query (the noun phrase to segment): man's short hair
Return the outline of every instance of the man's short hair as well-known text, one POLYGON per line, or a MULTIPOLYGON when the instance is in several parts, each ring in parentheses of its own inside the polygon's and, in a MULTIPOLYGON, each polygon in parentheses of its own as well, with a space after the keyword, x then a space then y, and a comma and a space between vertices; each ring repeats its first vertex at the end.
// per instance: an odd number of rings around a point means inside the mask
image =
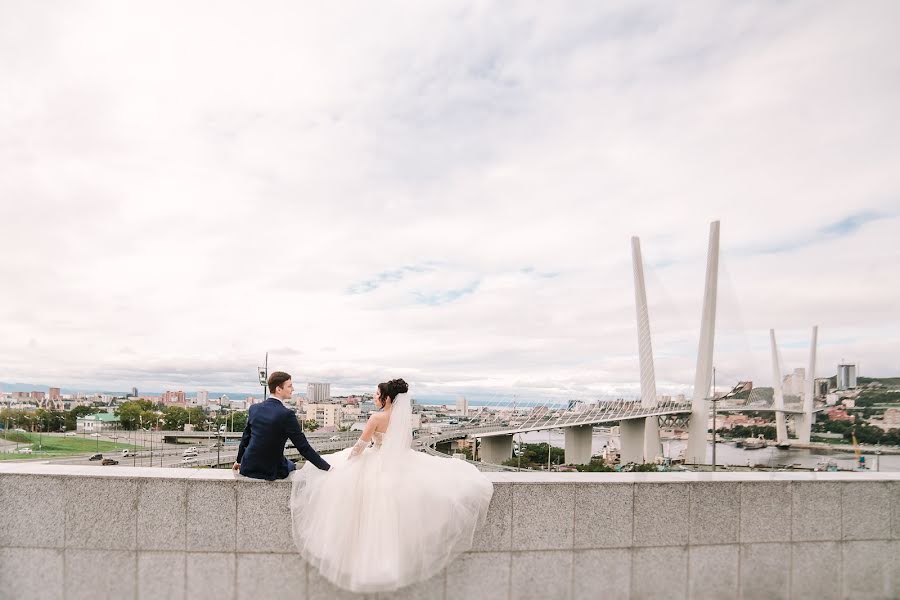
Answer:
POLYGON ((278 387, 282 387, 284 383, 292 379, 291 375, 285 372, 280 371, 276 371, 269 376, 267 384, 270 393, 274 393, 278 387))

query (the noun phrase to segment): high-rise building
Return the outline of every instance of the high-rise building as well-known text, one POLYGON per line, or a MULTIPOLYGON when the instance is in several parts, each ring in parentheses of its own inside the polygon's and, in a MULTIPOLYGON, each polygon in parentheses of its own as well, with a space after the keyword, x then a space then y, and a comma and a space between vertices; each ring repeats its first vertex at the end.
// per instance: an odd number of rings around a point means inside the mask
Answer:
POLYGON ((138 388, 136 387, 132 387, 130 396, 134 398, 137 398, 138 396, 138 388))
POLYGON ((30 395, 32 399, 41 401, 45 399, 46 395, 46 393, 41 391, 31 391, 30 395))
POLYGON ((330 399, 330 383, 308 383, 307 388, 307 402, 313 404, 325 402, 330 399))
POLYGON ((168 391, 164 392, 160 399, 164 404, 179 404, 183 405, 186 404, 185 395, 184 391, 178 390, 180 391, 168 391))
POLYGON ((201 390, 197 392, 196 402, 199 406, 205 406, 209 401, 209 392, 205 390, 201 390))
POLYGON ((857 387, 857 366, 854 364, 839 364, 837 368, 837 390, 844 390, 857 387))
POLYGON ((305 406, 305 420, 314 420, 322 427, 332 426, 339 427, 342 420, 342 409, 341 405, 328 403, 322 404, 307 403, 305 406))
POLYGON ((456 409, 457 415, 462 416, 468 416, 468 402, 465 396, 461 396, 456 399, 456 409))
POLYGON ((51 387, 49 390, 49 400, 54 401, 58 401, 61 397, 60 388, 51 387))

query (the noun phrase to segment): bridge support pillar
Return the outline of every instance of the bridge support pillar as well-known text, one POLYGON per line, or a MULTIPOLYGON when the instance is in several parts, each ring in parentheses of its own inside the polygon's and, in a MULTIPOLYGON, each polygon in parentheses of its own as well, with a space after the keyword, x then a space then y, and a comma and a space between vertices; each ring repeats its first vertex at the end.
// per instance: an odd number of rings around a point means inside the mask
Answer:
POLYGON ((631 462, 638 463, 644 463, 645 435, 645 419, 643 418, 624 420, 620 422, 621 463, 624 464, 631 462))
POLYGON ((589 464, 592 453, 592 437, 593 427, 590 425, 583 425, 579 426, 565 427, 565 460, 566 464, 589 464))
POLYGON ((485 437, 481 438, 479 450, 479 457, 481 461, 494 464, 500 464, 512 457, 513 445, 513 434, 506 435, 485 437))
POLYGON ((644 420, 645 424, 645 444, 644 453, 645 461, 650 462, 654 461, 658 457, 663 456, 662 445, 660 439, 658 421, 658 417, 649 417, 644 420))

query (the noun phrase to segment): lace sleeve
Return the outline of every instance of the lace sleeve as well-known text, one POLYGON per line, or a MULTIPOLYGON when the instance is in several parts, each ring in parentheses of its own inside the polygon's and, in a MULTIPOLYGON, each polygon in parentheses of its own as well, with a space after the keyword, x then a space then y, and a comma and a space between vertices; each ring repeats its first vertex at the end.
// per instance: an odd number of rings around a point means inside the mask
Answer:
POLYGON ((353 447, 350 454, 350 458, 353 458, 360 454, 364 449, 370 445, 371 441, 367 441, 360 438, 353 447))

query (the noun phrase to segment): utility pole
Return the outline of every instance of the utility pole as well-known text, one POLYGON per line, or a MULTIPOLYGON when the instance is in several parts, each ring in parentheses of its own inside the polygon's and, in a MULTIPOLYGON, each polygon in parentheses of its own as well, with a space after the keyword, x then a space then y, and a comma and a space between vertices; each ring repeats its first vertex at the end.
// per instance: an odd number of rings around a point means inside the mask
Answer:
POLYGON ((551 437, 552 429, 548 429, 548 463, 547 470, 548 474, 550 472, 551 462, 551 447, 552 449, 551 441, 551 437))
POLYGON ((716 378, 716 369, 713 365, 713 388, 712 401, 713 407, 712 430, 712 471, 716 471, 716 421, 717 411, 716 378))

